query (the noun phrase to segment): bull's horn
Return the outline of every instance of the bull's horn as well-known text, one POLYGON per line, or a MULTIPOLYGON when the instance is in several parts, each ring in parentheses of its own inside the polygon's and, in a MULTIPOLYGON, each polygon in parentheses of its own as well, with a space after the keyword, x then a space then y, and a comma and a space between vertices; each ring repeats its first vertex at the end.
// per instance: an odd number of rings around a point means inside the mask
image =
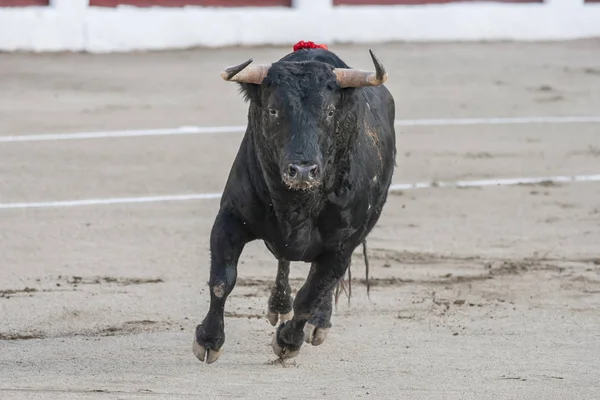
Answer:
POLYGON ((382 64, 376 57, 371 49, 369 51, 375 68, 375 72, 371 71, 365 71, 354 69, 335 68, 333 71, 341 88, 350 87, 378 86, 386 82, 387 78, 387 74, 382 64))
POLYGON ((261 84, 265 76, 266 76, 271 65, 250 65, 254 59, 250 59, 245 62, 236 66, 227 67, 221 74, 222 79, 229 81, 243 83, 261 84))

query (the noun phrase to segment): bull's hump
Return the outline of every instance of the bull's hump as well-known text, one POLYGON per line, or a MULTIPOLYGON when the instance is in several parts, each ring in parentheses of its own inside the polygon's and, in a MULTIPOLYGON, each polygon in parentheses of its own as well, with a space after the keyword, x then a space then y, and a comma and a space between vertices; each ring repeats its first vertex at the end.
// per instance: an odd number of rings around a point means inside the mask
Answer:
POLYGON ((331 51, 319 48, 314 49, 304 49, 288 54, 280 59, 279 61, 299 62, 306 61, 316 61, 328 64, 334 67, 345 68, 349 68, 349 66, 342 61, 336 54, 331 51))

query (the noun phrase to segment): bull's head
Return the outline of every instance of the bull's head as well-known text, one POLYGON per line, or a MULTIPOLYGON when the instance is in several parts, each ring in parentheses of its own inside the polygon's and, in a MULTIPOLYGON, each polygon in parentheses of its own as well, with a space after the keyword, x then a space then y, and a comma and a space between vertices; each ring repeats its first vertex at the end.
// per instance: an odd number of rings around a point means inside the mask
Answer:
POLYGON ((370 49, 370 53, 376 71, 365 71, 348 68, 334 68, 330 64, 345 65, 336 55, 324 50, 310 50, 316 52, 313 60, 307 60, 296 53, 292 53, 274 64, 262 65, 251 65, 252 59, 239 65, 226 68, 220 75, 226 81, 240 83, 247 99, 251 100, 250 117, 251 128, 258 137, 257 152, 263 166, 268 166, 271 171, 281 179, 290 190, 309 190, 317 187, 321 184, 330 160, 335 158, 336 148, 344 140, 340 138, 348 131, 357 129, 357 104, 352 97, 353 88, 382 85, 387 79, 386 71, 370 49))

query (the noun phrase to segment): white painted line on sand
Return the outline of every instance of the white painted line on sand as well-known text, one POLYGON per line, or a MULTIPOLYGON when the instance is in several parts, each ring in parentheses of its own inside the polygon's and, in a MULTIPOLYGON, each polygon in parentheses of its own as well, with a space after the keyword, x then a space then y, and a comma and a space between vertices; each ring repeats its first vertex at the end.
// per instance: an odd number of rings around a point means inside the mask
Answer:
POLYGON ((167 195, 161 196, 139 197, 113 198, 99 199, 70 200, 62 201, 39 202, 27 203, 0 203, 0 209, 35 208, 73 207, 91 205, 111 205, 116 204, 139 203, 166 202, 171 201, 202 200, 217 199, 221 197, 221 193, 202 193, 198 194, 167 195))
POLYGON ((226 133, 239 133, 245 131, 245 126, 239 126, 201 127, 195 126, 184 126, 176 128, 137 130, 107 131, 89 132, 46 134, 21 135, 9 136, 0 136, 0 142, 19 142, 42 141, 74 140, 83 139, 108 138, 134 137, 157 136, 188 135, 226 133))
MULTIPOLYGON (((0 143, 19 142, 46 141, 71 140, 108 138, 159 136, 194 135, 228 133, 244 133, 247 126, 215 126, 211 127, 191 126, 183 126, 176 128, 137 130, 105 131, 46 134, 39 134, 0 136, 0 143)), ((531 117, 501 117, 479 118, 433 119, 403 119, 394 121, 396 126, 458 126, 481 125, 516 125, 539 124, 563 124, 586 123, 600 123, 600 116, 562 116, 555 117, 549 116, 531 117)))
POLYGON ((417 119, 395 120, 395 126, 442 126, 465 125, 509 125, 518 124, 522 125, 535 124, 561 124, 584 123, 600 123, 600 116, 528 116, 524 117, 499 117, 477 118, 464 118, 442 119, 417 119))
POLYGON ((562 176, 519 178, 507 178, 495 179, 475 180, 448 182, 423 182, 399 184, 390 185, 390 191, 395 191, 416 189, 438 187, 446 188, 459 187, 474 187, 497 186, 501 186, 525 184, 536 184, 548 182, 553 182, 557 183, 566 182, 583 182, 600 181, 600 175, 578 175, 574 176, 562 176))
MULTIPOLYGON (((202 200, 219 199, 222 193, 199 193, 197 194, 190 194, 138 197, 94 199, 60 201, 21 203, 0 203, 0 209, 48 208, 122 204, 133 203, 144 203, 178 201, 202 200)), ((425 182, 394 184, 390 186, 390 192, 406 190, 429 188, 476 187, 517 185, 522 184, 531 184, 549 182, 585 182, 600 181, 600 174, 596 175, 556 176, 545 177, 515 178, 490 179, 448 182, 425 182)))

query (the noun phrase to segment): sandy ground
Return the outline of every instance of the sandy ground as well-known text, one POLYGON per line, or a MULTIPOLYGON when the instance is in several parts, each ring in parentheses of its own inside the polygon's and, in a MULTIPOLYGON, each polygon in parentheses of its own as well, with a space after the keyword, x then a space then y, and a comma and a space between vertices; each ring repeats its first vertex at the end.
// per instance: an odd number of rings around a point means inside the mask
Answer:
MULTIPOLYGON (((273 329, 265 318, 268 295, 277 264, 260 242, 249 244, 241 258, 238 283, 227 305, 225 353, 215 365, 201 364, 191 353, 193 331, 208 309, 208 235, 218 207, 218 200, 11 210, 0 209, 0 399, 177 398, 312 399, 600 399, 600 182, 463 189, 434 188, 393 193, 369 241, 373 284, 370 301, 365 294, 363 259, 355 255, 352 303, 342 297, 333 317, 333 327, 325 343, 318 347, 304 346, 296 360, 278 365, 270 346, 273 329)), ((244 124, 247 110, 235 86, 220 81, 219 69, 251 58, 266 63, 284 55, 289 48, 255 48, 110 55, 0 55, 0 135, 244 124)), ((372 47, 389 71, 389 87, 397 99, 397 118, 439 118, 600 114, 600 41, 551 44, 376 45, 372 47)), ((242 135, 230 134, 10 143, 0 143, 0 203, 220 192, 242 135)), ((401 182, 600 173, 600 124, 530 124, 526 125, 398 127, 398 167, 393 182, 401 182)), ((370 68, 367 46, 331 46, 355 67, 370 68)), ((306 264, 292 264, 293 287, 298 290, 307 273, 306 264)))

